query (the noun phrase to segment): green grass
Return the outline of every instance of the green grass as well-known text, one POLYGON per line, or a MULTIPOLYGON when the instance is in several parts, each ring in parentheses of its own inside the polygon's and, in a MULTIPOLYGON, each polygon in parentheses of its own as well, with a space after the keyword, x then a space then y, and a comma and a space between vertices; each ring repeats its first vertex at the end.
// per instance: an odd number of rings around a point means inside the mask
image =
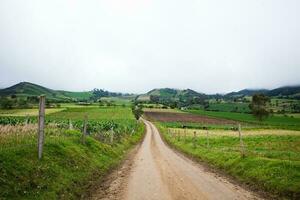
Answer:
MULTIPOLYGON (((38 111, 37 107, 36 109, 32 108, 34 109, 0 109, 0 116, 22 116, 24 117, 28 115, 29 116, 36 116, 38 115, 38 111)), ((53 113, 59 112, 65 109, 63 108, 49 108, 51 109, 46 109, 46 115, 53 113)))
POLYGON ((243 113, 250 112, 249 105, 248 103, 212 103, 210 104, 208 109, 214 111, 232 112, 239 112, 243 113))
POLYGON ((250 123, 263 126, 269 126, 275 128, 289 129, 296 130, 300 130, 300 119, 298 118, 287 117, 281 116, 271 116, 265 120, 261 122, 254 117, 253 115, 244 113, 223 112, 206 111, 202 110, 188 110, 187 112, 195 114, 202 115, 219 118, 228 119, 243 122, 250 123))
POLYGON ((9 118, 0 116, 0 122, 6 125, 0 125, 0 199, 78 199, 85 195, 89 186, 106 174, 123 159, 128 149, 140 141, 144 132, 144 125, 135 120, 130 108, 117 106, 113 107, 85 106, 74 106, 67 104, 62 111, 54 113, 46 114, 45 121, 53 124, 47 124, 43 157, 40 161, 37 158, 37 149, 36 145, 37 141, 36 127, 37 117, 30 117, 30 124, 23 126, 25 117, 13 117, 9 118), (83 126, 84 115, 88 115, 88 131, 91 135, 87 137, 86 144, 81 143, 82 135, 80 130, 83 126), (72 120, 73 126, 76 130, 67 130, 69 118, 72 120), (114 142, 110 145, 110 136, 112 127, 114 131, 114 142))
POLYGON ((239 139, 238 137, 222 135, 213 135, 209 137, 209 148, 207 145, 207 141, 204 135, 197 137, 195 148, 192 137, 182 138, 179 140, 166 133, 167 129, 162 125, 157 122, 157 126, 162 134, 163 138, 172 146, 181 151, 191 156, 225 172, 240 181, 258 189, 266 191, 272 194, 278 195, 284 198, 296 199, 300 197, 300 135, 252 135, 250 134, 243 137, 246 151, 246 156, 242 157, 240 152, 239 139))
POLYGON ((134 116, 132 115, 131 108, 127 107, 91 107, 88 106, 84 107, 69 107, 64 110, 60 112, 54 113, 50 115, 48 115, 48 118, 59 119, 66 119, 81 120, 83 119, 85 115, 87 115, 89 120, 119 120, 134 120, 134 116))
POLYGON ((81 132, 78 131, 62 130, 58 132, 51 129, 46 130, 46 136, 42 161, 37 159, 37 149, 35 143, 33 143, 35 132, 30 136, 24 136, 22 139, 22 144, 18 144, 16 136, 5 141, 6 147, 1 146, 0 151, 0 196, 4 199, 77 199, 86 194, 88 188, 91 184, 100 180, 109 170, 120 162, 129 148, 130 148, 140 140, 144 131, 144 127, 141 123, 134 134, 125 136, 119 141, 113 145, 105 144, 91 137, 86 137, 86 144, 81 144, 81 132))

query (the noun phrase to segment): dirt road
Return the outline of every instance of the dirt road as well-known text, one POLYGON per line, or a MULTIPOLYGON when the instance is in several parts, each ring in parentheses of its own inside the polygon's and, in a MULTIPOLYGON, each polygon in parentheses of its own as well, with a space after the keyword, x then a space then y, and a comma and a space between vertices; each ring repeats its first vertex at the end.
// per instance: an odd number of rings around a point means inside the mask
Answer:
POLYGON ((152 123, 145 121, 147 132, 143 142, 135 154, 125 162, 123 167, 117 171, 108 179, 115 179, 110 181, 109 186, 105 189, 105 193, 99 191, 95 193, 93 199, 114 199, 137 200, 165 200, 174 199, 182 200, 205 199, 220 199, 224 200, 229 199, 259 199, 258 197, 242 188, 229 182, 224 178, 220 177, 213 173, 208 171, 202 166, 171 150, 162 140, 156 128, 152 123))

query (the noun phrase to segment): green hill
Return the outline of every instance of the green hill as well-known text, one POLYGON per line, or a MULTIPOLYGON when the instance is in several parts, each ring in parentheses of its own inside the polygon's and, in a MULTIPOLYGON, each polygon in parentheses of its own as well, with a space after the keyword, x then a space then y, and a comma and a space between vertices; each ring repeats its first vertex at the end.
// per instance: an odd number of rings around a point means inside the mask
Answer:
POLYGON ((268 93, 269 90, 263 89, 243 89, 245 90, 241 90, 237 92, 232 92, 225 95, 226 97, 230 97, 234 98, 236 97, 251 96, 254 94, 259 93, 265 94, 268 93))
POLYGON ((93 95, 92 92, 73 92, 57 90, 53 90, 39 85, 27 82, 22 82, 7 88, 3 89, 0 90, 0 96, 9 96, 16 95, 17 97, 21 97, 38 96, 43 94, 44 96, 45 94, 48 99, 57 100, 83 100, 88 99, 93 95))
POLYGON ((300 86, 287 86, 285 87, 281 87, 270 90, 264 89, 246 89, 236 92, 232 92, 225 95, 225 98, 234 98, 248 96, 252 96, 253 94, 260 93, 268 95, 266 96, 275 97, 284 97, 295 98, 300 99, 300 86))
POLYGON ((300 86, 285 86, 287 87, 283 87, 277 88, 272 90, 267 93, 270 96, 276 96, 280 97, 284 96, 289 97, 296 98, 300 99, 300 86))
POLYGON ((178 101, 178 100, 182 101, 186 101, 197 98, 204 99, 207 97, 205 94, 199 93, 193 90, 189 89, 182 90, 169 88, 162 88, 158 89, 154 89, 145 94, 139 95, 137 98, 137 100, 142 101, 153 101, 153 99, 158 99, 156 100, 161 102, 165 101, 178 101))

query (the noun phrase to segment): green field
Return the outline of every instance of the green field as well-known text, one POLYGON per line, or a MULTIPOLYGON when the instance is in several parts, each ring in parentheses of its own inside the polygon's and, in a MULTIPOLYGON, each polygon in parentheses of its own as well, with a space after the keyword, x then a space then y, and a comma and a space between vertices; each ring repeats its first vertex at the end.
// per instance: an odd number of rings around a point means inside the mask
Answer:
POLYGON ((170 145, 183 152, 218 169, 229 174, 239 181, 259 190, 266 191, 273 195, 278 195, 287 198, 296 199, 300 197, 300 131, 263 130, 257 131, 249 131, 243 135, 243 140, 245 157, 242 156, 240 142, 237 132, 223 131, 209 131, 209 137, 207 137, 206 131, 198 131, 195 139, 192 131, 185 133, 184 129, 169 130, 161 124, 157 123, 157 125, 164 138, 170 145), (179 131, 181 136, 177 137, 179 131))
POLYGON ((263 126, 268 126, 272 128, 278 128, 287 129, 300 130, 300 120, 299 118, 284 116, 271 116, 261 122, 254 117, 253 115, 244 113, 223 112, 206 111, 202 110, 188 110, 187 112, 199 115, 209 116, 212 117, 228 119, 247 123, 263 126))
MULTIPOLYGON (((10 109, 8 110, 0 109, 0 117, 3 116, 24 116, 22 117, 29 116, 37 116, 38 114, 38 109, 10 109)), ((48 108, 50 109, 46 109, 46 115, 62 111, 65 109, 63 108, 48 108)))
POLYGON ((231 112, 249 113, 250 112, 249 105, 248 103, 210 103, 208 109, 209 110, 214 111, 231 112))
POLYGON ((97 121, 106 120, 134 120, 134 118, 129 107, 124 107, 126 108, 120 107, 75 107, 73 108, 67 108, 63 110, 60 112, 58 112, 48 115, 49 118, 56 119, 68 119, 79 120, 83 120, 84 116, 87 115, 89 120, 99 120, 97 121))
MULTIPOLYGON (((37 142, 36 117, 32 117, 33 120, 26 126, 22 125, 26 117, 9 117, 16 122, 15 125, 0 125, 0 199, 77 199, 85 197, 90 187, 97 182, 123 159, 129 149, 143 138, 144 128, 143 123, 136 121, 128 107, 121 107, 99 108, 99 106, 87 107, 67 106, 57 113, 48 113, 45 119, 52 122, 47 124, 45 131, 45 140, 42 160, 38 160, 37 155, 37 142), (82 139, 82 132, 84 115, 88 115, 88 134, 84 143, 82 139), (73 123, 73 130, 69 130, 68 125, 69 118, 73 123)), ((0 116, 0 122, 5 122, 7 117, 0 116)))

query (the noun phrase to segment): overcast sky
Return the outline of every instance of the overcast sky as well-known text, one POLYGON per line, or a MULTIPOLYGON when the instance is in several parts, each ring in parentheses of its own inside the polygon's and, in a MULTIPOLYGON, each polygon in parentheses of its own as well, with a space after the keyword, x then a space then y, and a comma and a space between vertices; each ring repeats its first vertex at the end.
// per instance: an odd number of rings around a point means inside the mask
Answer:
POLYGON ((188 88, 207 93, 220 93, 247 88, 274 88, 278 86, 300 84, 300 0, 87 0, 0 0, 0 88, 6 87, 21 81, 27 81, 43 85, 53 89, 62 89, 75 91, 92 89, 96 87, 113 91, 142 93, 154 88, 167 87, 184 89, 188 88))

